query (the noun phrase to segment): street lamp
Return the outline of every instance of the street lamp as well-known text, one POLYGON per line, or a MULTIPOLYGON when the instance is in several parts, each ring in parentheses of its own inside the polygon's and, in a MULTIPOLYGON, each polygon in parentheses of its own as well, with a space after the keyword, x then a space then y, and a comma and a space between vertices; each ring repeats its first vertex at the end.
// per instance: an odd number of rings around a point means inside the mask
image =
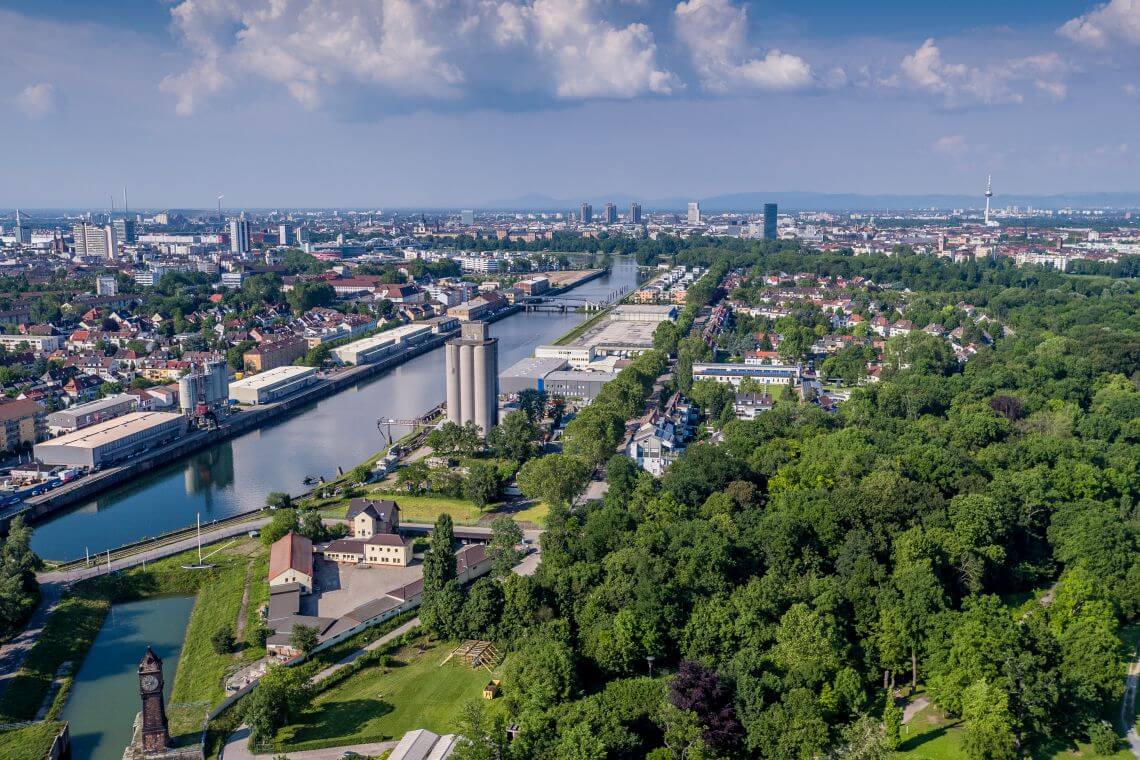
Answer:
POLYGON ((653 674, 653 664, 656 656, 651 655, 647 655, 646 660, 648 665, 649 677, 652 678, 653 674))

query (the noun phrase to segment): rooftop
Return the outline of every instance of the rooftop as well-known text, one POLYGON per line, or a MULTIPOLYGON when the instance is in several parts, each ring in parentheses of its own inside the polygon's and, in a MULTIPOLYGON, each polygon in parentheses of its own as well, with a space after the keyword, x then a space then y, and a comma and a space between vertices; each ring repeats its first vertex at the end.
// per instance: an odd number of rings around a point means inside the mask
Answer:
MULTIPOLYGON (((37 445, 68 446, 82 448, 95 448, 118 440, 128 435, 146 431, 161 425, 183 419, 181 414, 170 412, 134 412, 46 441, 37 445)), ((0 405, 0 412, 5 408, 0 405)))
POLYGON ((307 538, 291 531, 271 546, 268 579, 272 579, 291 569, 311 577, 313 573, 313 551, 312 542, 307 538))
POLYGON ((296 365, 286 365, 268 370, 230 383, 230 388, 240 388, 259 389, 277 383, 291 380, 316 373, 316 368, 296 365))

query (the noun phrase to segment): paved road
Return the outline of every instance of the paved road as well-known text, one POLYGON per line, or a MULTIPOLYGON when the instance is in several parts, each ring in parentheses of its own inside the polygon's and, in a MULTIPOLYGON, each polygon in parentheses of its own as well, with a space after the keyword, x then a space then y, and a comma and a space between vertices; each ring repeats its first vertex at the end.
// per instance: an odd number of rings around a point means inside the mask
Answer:
MULTIPOLYGON (((376 756, 397 746, 397 740, 378 743, 349 745, 326 749, 303 751, 289 751, 288 756, 289 760, 338 760, 345 751, 353 751, 365 756, 376 756)), ((233 734, 219 755, 220 760, 271 760, 276 757, 281 757, 283 753, 253 754, 249 748, 249 728, 243 726, 233 734)))
MULTIPOLYGON (((55 583, 67 585, 111 572, 129 568, 196 548, 198 544, 197 536, 193 534, 188 537, 150 549, 140 551, 128 557, 99 562, 97 556, 93 558, 91 566, 76 569, 51 571, 36 574, 40 583, 55 583)), ((246 534, 250 530, 261 528, 270 522, 270 518, 259 517, 248 521, 232 523, 219 527, 202 530, 201 538, 202 545, 213 544, 227 539, 246 534)))
POLYGON ((1134 652, 1127 672, 1126 687, 1123 697, 1120 716, 1122 727, 1125 731, 1130 750, 1135 757, 1140 758, 1140 735, 1137 731, 1135 721, 1137 691, 1140 684, 1140 661, 1138 653, 1134 652))
POLYGON ((388 633, 362 648, 355 650, 336 663, 317 673, 310 681, 315 684, 319 683, 353 662, 368 651, 372 651, 386 644, 390 641, 419 626, 421 620, 416 616, 388 633))
POLYGON ((59 584, 41 584, 41 598, 26 627, 22 632, 0 648, 0 694, 2 694, 21 667, 27 654, 37 640, 50 613, 60 598, 60 589, 59 584))

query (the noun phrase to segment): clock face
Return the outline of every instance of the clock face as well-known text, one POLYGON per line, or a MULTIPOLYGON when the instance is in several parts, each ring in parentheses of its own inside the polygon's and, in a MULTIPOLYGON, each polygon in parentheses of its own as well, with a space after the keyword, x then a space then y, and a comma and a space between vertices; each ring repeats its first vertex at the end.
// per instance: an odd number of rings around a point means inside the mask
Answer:
POLYGON ((153 691, 157 690, 159 683, 158 678, 153 675, 145 675, 141 680, 141 686, 144 691, 153 691))

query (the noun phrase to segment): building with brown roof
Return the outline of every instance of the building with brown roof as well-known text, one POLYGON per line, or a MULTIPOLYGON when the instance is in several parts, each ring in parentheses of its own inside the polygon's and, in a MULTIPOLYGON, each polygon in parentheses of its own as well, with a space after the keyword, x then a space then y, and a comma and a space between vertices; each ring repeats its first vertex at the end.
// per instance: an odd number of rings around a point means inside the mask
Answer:
POLYGON ((309 539, 291 531, 271 546, 268 579, 270 587, 286 584, 297 583, 303 593, 311 593, 313 586, 313 545, 309 539))

